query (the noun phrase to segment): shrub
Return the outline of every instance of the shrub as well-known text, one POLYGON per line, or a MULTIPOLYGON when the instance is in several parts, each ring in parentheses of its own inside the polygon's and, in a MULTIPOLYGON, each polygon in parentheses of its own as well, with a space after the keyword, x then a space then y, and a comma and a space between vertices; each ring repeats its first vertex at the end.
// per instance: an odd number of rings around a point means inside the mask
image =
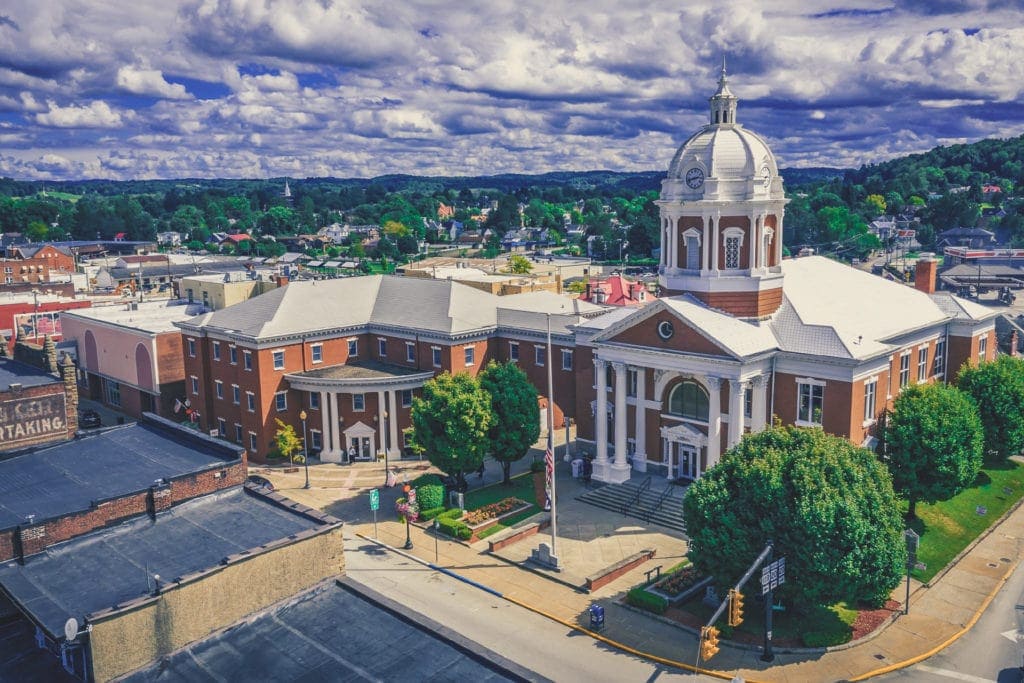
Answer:
POLYGON ((656 614, 664 614, 668 607, 668 602, 662 597, 646 591, 643 586, 636 586, 627 593, 627 602, 631 605, 644 610, 652 612, 656 614))
POLYGON ((416 493, 416 497, 421 509, 430 509, 443 507, 444 501, 444 487, 440 484, 433 484, 427 483, 415 487, 416 493))
POLYGON ((539 459, 536 459, 531 462, 530 467, 530 471, 533 473, 543 473, 545 470, 545 465, 543 460, 539 459))
POLYGON ((457 532, 458 536, 461 540, 469 540, 472 536, 472 531, 469 527, 463 524, 457 528, 457 532))
POLYGON ((438 515, 438 518, 442 518, 451 521, 457 520, 461 520, 463 512, 460 508, 452 508, 438 515))
POLYGON ((412 487, 418 489, 424 486, 431 485, 442 485, 443 488, 442 480, 440 476, 434 473, 426 473, 428 474, 423 474, 409 482, 412 487))
POLYGON ((425 509, 420 512, 420 519, 425 520, 431 520, 445 512, 445 507, 437 507, 433 508, 425 509))

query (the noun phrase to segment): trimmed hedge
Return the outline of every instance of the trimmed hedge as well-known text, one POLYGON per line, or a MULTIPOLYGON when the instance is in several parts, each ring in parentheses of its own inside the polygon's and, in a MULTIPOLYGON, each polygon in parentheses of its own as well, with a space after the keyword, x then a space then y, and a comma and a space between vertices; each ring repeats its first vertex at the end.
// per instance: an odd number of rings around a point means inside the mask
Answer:
POLYGON ((445 507, 438 507, 422 510, 420 513, 419 518, 423 520, 431 520, 437 517, 445 511, 445 507))
POLYGON ((428 473, 419 476, 409 482, 410 486, 417 489, 417 495, 419 495, 418 489, 423 486, 432 485, 436 485, 443 486, 440 476, 434 473, 428 473))
POLYGON ((472 535, 472 530, 461 520, 462 510, 455 508, 441 513, 436 516, 439 530, 446 534, 455 538, 459 538, 464 540, 469 539, 472 535))
POLYGON ((664 598, 649 592, 642 585, 632 588, 627 594, 627 601, 630 605, 658 614, 664 614, 668 607, 668 601, 664 598))
POLYGON ((444 489, 443 485, 437 484, 423 484, 415 487, 417 501, 422 509, 442 508, 444 504, 444 489))
POLYGON ((839 645, 850 641, 849 633, 843 633, 836 631, 813 631, 801 634, 801 639, 806 647, 818 648, 839 645))

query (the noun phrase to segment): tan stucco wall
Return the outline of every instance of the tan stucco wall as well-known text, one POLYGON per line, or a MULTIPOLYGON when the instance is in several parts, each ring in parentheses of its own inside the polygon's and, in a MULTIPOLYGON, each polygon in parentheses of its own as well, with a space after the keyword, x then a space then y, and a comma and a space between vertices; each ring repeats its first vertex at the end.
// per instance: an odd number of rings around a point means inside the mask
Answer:
POLYGON ((229 564, 194 581, 168 587, 160 594, 135 608, 90 618, 92 629, 90 638, 95 680, 106 681, 137 669, 244 617, 311 587, 326 578, 342 573, 344 567, 342 527, 338 526, 327 532, 229 564))

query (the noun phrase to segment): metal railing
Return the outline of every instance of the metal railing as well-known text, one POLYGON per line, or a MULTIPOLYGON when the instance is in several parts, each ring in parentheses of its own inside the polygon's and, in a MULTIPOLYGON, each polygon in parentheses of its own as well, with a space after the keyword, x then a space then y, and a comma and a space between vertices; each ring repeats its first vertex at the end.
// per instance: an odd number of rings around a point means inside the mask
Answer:
POLYGON ((634 504, 638 502, 643 492, 651 487, 651 476, 647 476, 639 486, 635 493, 629 501, 623 505, 621 511, 623 515, 627 514, 634 504))
POLYGON ((670 498, 675 486, 676 486, 673 482, 668 482, 665 488, 662 492, 652 508, 648 510, 645 519, 646 522, 650 522, 651 518, 655 512, 661 508, 666 499, 670 498))

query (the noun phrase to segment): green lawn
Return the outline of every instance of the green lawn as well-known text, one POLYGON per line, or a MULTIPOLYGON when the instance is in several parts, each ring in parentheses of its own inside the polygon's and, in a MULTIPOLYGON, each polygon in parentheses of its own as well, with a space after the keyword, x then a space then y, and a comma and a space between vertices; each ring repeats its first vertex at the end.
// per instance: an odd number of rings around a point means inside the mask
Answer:
POLYGON ((474 510, 488 504, 495 503, 510 497, 518 498, 532 504, 530 508, 505 519, 494 526, 480 533, 478 537, 482 539, 514 525, 535 514, 539 511, 539 506, 535 496, 532 474, 527 473, 511 478, 511 486, 507 487, 500 482, 483 488, 470 491, 465 494, 465 505, 467 510, 474 510))
MULTIPOLYGON (((808 613, 799 615, 789 610, 773 612, 773 639, 781 641, 795 641, 807 647, 821 647, 841 644, 849 641, 858 612, 842 602, 828 607, 813 607, 808 613)), ((727 609, 717 623, 724 636, 731 637, 733 632, 740 632, 756 637, 764 637, 764 605, 755 594, 748 594, 744 606, 744 622, 738 627, 732 628, 727 625, 727 609)), ((684 603, 683 609, 698 616, 704 623, 712 615, 713 609, 701 603, 701 594, 684 603)))
POLYGON ((974 487, 966 490, 950 500, 931 505, 919 503, 917 507, 917 519, 910 525, 921 537, 918 560, 926 565, 926 569, 913 571, 912 576, 924 582, 929 581, 958 554, 1024 495, 1024 468, 1014 462, 1008 462, 1004 465, 985 467, 979 475, 974 487), (986 508, 985 514, 978 514, 978 506, 986 508))

